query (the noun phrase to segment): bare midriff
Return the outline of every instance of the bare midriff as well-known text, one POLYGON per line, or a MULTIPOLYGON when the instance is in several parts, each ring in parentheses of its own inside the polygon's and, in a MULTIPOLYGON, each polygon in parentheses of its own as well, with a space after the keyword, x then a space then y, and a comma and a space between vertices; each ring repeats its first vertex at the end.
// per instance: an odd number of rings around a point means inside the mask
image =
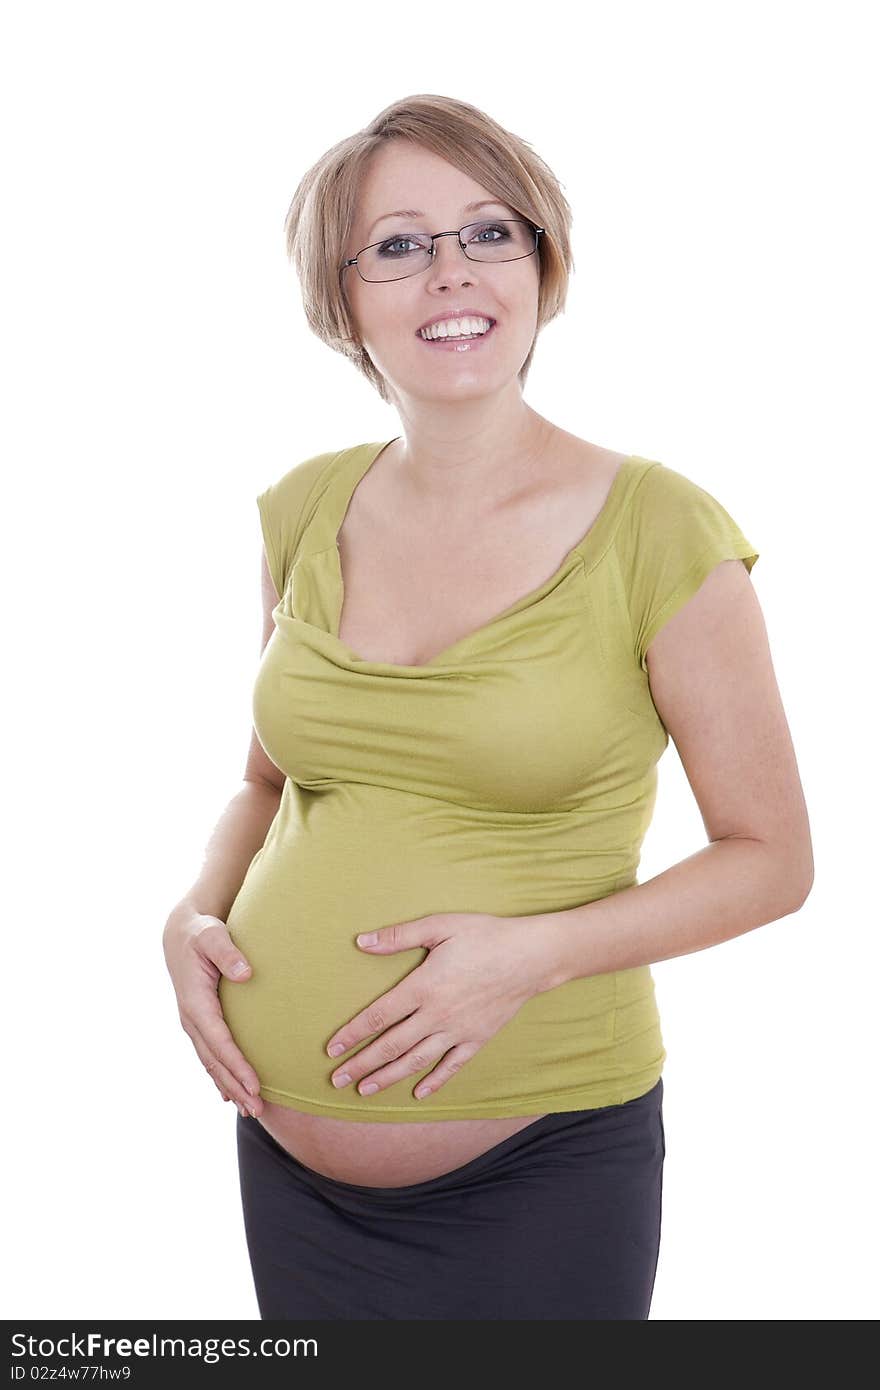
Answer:
POLYGON ((275 1140, 301 1163, 331 1179, 368 1186, 395 1187, 431 1180, 467 1163, 510 1136, 542 1117, 538 1115, 433 1121, 411 1123, 351 1121, 299 1111, 265 1100, 259 1120, 275 1140))

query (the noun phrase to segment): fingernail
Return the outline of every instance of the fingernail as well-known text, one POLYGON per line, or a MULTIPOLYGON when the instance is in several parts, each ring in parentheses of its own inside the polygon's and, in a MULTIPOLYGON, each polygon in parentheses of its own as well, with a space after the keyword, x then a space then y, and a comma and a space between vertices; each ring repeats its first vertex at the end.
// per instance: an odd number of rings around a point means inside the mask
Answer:
POLYGON ((248 968, 247 963, 240 959, 232 968, 231 975, 239 976, 246 972, 248 968))
POLYGON ((351 1083, 351 1076, 346 1072, 344 1072, 333 1078, 333 1083, 335 1087, 341 1087, 351 1083))
POLYGON ((378 940, 378 935, 375 931, 370 933, 360 934, 357 938, 358 944, 364 946, 375 945, 378 940))

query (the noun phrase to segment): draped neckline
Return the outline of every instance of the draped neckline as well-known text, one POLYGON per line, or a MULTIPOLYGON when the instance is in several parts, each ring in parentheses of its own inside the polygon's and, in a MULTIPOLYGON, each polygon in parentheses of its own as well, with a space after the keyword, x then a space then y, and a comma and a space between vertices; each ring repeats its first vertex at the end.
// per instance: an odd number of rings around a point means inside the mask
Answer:
POLYGON ((331 580, 334 591, 327 609, 333 616, 327 630, 319 629, 322 638, 329 640, 334 649, 334 660, 356 672, 413 677, 442 674, 445 670, 460 669, 459 653, 475 645, 501 622, 550 598, 571 573, 584 566, 610 533, 617 513, 627 493, 626 483, 640 461, 637 455, 626 456, 618 466, 603 504, 588 530, 568 551, 550 576, 475 628, 449 644, 426 661, 418 663, 396 663, 360 657, 339 636, 345 588, 339 544, 340 533, 356 488, 384 450, 402 436, 396 436, 390 440, 356 446, 334 464, 335 472, 322 496, 311 525, 317 525, 318 548, 307 550, 297 563, 310 563, 326 553, 331 563, 323 576, 331 580))

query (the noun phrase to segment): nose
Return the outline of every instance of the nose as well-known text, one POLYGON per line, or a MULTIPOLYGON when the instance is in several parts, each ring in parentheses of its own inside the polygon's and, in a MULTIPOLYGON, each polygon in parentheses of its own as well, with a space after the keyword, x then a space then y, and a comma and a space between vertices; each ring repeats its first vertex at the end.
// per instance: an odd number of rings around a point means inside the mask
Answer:
POLYGON ((434 256, 428 274, 432 284, 441 284, 450 279, 458 280, 463 275, 467 277, 461 283, 473 283, 473 268, 475 263, 465 255, 457 234, 441 235, 436 238, 434 244, 434 256))

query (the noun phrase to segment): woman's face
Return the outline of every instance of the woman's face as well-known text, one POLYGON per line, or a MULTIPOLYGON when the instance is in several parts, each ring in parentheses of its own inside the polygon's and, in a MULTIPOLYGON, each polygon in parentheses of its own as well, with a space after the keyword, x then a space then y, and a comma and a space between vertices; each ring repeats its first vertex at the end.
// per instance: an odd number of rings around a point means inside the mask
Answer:
MULTIPOLYGON (((344 271, 345 293, 363 346, 395 395, 402 399, 457 402, 498 393, 516 378, 532 346, 536 332, 540 267, 538 253, 505 262, 475 261, 465 256, 456 236, 437 240, 433 262, 423 271, 398 280, 365 283, 354 266, 344 271), (427 322, 449 311, 465 309, 495 320, 491 333, 469 346, 436 347, 422 340, 417 331, 427 322)), ((439 156, 402 140, 389 141, 373 156, 365 175, 356 219, 344 253, 351 258, 370 244, 406 234, 451 231, 480 219, 520 217, 513 207, 493 201, 477 211, 466 210, 469 203, 492 199, 492 193, 439 156), (420 216, 386 216, 396 209, 420 209, 420 216)))

